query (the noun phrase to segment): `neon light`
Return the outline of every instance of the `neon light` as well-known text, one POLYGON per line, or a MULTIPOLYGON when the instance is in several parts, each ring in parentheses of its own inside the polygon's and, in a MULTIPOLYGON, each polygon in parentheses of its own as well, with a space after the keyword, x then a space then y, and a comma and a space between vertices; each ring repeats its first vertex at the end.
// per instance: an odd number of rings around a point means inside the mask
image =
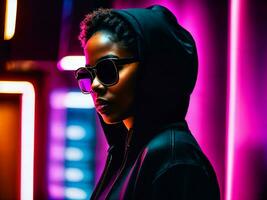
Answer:
POLYGON ((5 23, 4 36, 4 40, 9 40, 14 36, 15 30, 16 21, 17 5, 17 0, 7 0, 6 3, 5 23))
POLYGON ((83 56, 67 56, 65 57, 64 57, 59 61, 57 65, 60 70, 75 70, 79 68, 80 67, 85 66, 85 57, 83 56))
POLYGON ((65 152, 65 156, 66 160, 71 161, 79 161, 83 159, 84 158, 84 154, 82 150, 79 148, 71 147, 67 147, 69 148, 66 148, 65 152))
POLYGON ((79 188, 75 188, 74 187, 70 188, 66 188, 65 191, 65 197, 69 199, 84 199, 88 198, 87 195, 87 193, 83 190, 79 188))
POLYGON ((59 183, 62 181, 64 181, 64 166, 60 163, 52 162, 54 163, 50 163, 49 172, 49 178, 50 182, 54 182, 59 183))
POLYGON ((0 81, 0 93, 22 94, 22 107, 21 118, 22 122, 21 127, 21 182, 20 186, 21 200, 33 200, 33 178, 34 156, 34 125, 35 103, 35 93, 33 85, 29 82, 23 81, 0 81))
POLYGON ((66 133, 66 137, 71 140, 79 140, 83 139, 86 135, 86 129, 85 131, 84 127, 75 125, 71 125, 67 127, 66 133))
POLYGON ((64 187, 58 184, 51 184, 50 182, 49 187, 48 185, 50 195, 53 196, 54 199, 63 199, 64 195, 64 187))
POLYGON ((54 142, 54 144, 52 144, 49 150, 50 150, 51 159, 53 159, 55 161, 64 161, 64 146, 60 144, 62 143, 57 144, 59 143, 54 142))
POLYGON ((80 92, 68 92, 65 98, 64 104, 66 108, 86 108, 91 109, 89 108, 94 108, 94 103, 92 98, 91 95, 85 95, 80 92))
POLYGON ((226 200, 232 200, 233 180, 234 158, 234 141, 235 125, 236 103, 236 93, 237 71, 237 57, 238 35, 238 27, 239 5, 239 0, 231 0, 230 23, 230 49, 229 56, 230 60, 229 73, 228 78, 229 76, 228 89, 228 131, 227 136, 228 134, 227 151, 227 166, 226 171, 227 169, 226 176, 227 180, 226 181, 226 200))
POLYGON ((87 109, 94 108, 94 103, 92 97, 89 95, 85 95, 80 92, 63 92, 65 91, 59 92, 58 91, 53 93, 52 93, 50 101, 53 108, 61 109, 70 108, 76 108, 87 109))
POLYGON ((65 171, 65 178, 67 181, 74 182, 78 182, 83 180, 84 178, 84 174, 82 170, 78 168, 66 168, 65 171))

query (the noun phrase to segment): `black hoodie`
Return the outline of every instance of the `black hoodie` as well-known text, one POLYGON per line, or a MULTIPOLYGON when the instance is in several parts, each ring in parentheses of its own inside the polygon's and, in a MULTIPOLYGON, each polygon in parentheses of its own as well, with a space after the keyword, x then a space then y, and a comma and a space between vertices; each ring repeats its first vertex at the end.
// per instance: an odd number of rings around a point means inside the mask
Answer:
POLYGON ((105 123, 99 114, 99 116, 109 147, 105 169, 95 189, 91 199, 180 199, 184 200, 201 199, 219 199, 219 190, 216 176, 212 167, 188 129, 185 119, 190 97, 196 81, 198 64, 196 46, 191 34, 178 24, 174 15, 166 7, 156 5, 145 8, 135 8, 118 10, 114 9, 111 11, 122 17, 133 29, 137 33, 138 55, 140 62, 137 78, 137 84, 135 94, 134 127, 128 132, 123 123, 111 125, 105 123))

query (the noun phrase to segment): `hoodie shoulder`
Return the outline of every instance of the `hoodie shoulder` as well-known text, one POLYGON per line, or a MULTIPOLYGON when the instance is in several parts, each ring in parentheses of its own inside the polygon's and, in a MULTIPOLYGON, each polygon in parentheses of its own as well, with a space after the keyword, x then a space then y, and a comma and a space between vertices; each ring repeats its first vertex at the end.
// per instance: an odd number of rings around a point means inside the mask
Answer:
POLYGON ((189 131, 183 131, 178 129, 174 127, 170 127, 162 131, 149 142, 147 146, 147 155, 150 156, 151 161, 160 164, 159 162, 168 163, 168 165, 175 164, 201 164, 197 162, 200 160, 196 156, 202 153, 199 146, 194 138, 189 131))

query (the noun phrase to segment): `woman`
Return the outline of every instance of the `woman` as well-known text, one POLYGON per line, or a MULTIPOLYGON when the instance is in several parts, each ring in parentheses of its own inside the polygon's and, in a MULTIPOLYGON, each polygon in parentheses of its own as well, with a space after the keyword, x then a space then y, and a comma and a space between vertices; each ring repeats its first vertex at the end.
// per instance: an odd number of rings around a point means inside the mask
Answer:
POLYGON ((212 200, 220 199, 219 189, 217 179, 211 164, 201 150, 188 128, 185 118, 189 103, 190 95, 195 85, 197 74, 197 54, 194 41, 190 33, 178 24, 174 15, 167 8, 157 5, 151 7, 118 10, 114 9, 99 9, 87 15, 81 24, 80 39, 83 47, 87 65, 78 69, 76 75, 82 93, 91 93, 109 146, 105 168, 99 181, 90 199, 168 199, 191 200, 195 199, 212 200))

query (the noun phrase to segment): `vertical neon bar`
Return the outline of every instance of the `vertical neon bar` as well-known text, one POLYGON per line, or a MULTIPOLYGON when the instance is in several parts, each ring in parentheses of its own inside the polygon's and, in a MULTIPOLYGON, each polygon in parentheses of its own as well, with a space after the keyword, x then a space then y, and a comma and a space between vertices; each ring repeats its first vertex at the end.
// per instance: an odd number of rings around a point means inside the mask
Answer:
POLYGON ((15 30, 16 21, 17 7, 17 0, 6 0, 6 6, 5 21, 4 38, 4 40, 9 40, 14 36, 15 30))
POLYGON ((236 95, 237 69, 237 65, 238 65, 237 61, 238 33, 239 2, 239 0, 231 0, 230 11, 230 50, 228 53, 230 61, 228 71, 228 109, 228 117, 227 124, 228 122, 227 133, 227 156, 226 189, 226 200, 232 200, 233 180, 234 158, 234 144, 235 130, 236 102, 236 95))
POLYGON ((33 85, 29 82, 23 81, 0 81, 0 93, 22 94, 22 103, 21 122, 22 120, 21 127, 21 175, 20 182, 21 180, 20 187, 20 200, 33 200, 33 180, 34 158, 34 126, 35 104, 35 93, 33 85))

